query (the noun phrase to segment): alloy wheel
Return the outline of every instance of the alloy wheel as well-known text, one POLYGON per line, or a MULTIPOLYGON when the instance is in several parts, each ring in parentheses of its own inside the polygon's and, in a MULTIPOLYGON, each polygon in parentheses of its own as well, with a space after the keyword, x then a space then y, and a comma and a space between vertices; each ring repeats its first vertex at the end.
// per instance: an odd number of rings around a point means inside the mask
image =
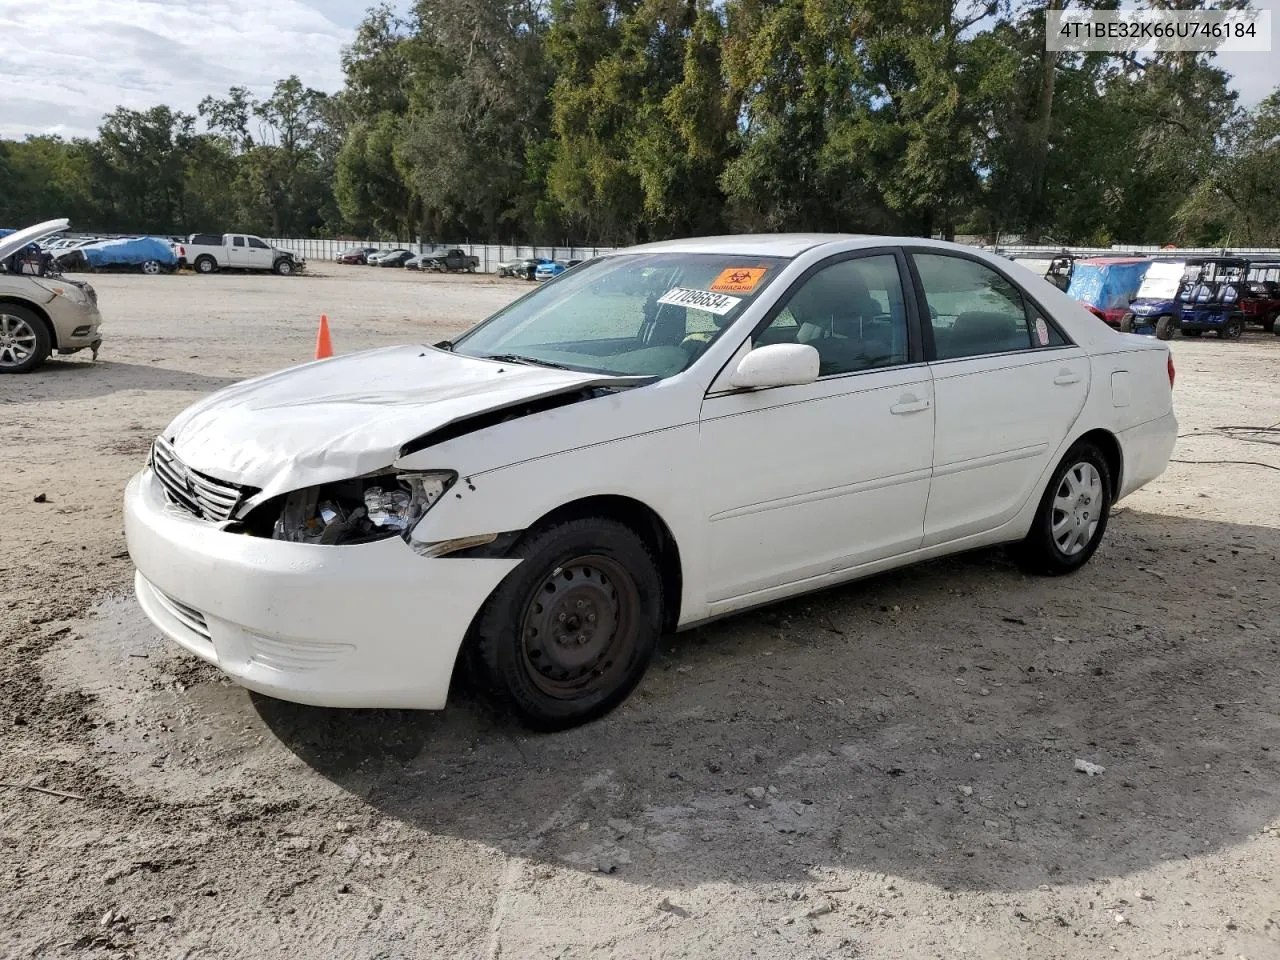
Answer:
POLYGON ((1066 471, 1055 494, 1052 507, 1051 533, 1058 548, 1066 557, 1074 556, 1084 550, 1093 538, 1099 524, 1103 502, 1103 486, 1100 474, 1092 463, 1083 461, 1075 464, 1066 471))
POLYGON ((0 312, 0 366, 19 366, 31 357, 36 350, 38 341, 36 332, 25 318, 0 312))

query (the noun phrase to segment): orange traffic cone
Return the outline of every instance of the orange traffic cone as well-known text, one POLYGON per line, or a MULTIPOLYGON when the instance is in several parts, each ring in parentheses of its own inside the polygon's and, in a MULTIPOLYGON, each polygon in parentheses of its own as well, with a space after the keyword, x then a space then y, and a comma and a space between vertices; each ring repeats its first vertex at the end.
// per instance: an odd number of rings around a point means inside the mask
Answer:
POLYGON ((315 357, 316 360, 332 357, 333 352, 327 318, 327 315, 322 314, 320 321, 316 344, 315 357))

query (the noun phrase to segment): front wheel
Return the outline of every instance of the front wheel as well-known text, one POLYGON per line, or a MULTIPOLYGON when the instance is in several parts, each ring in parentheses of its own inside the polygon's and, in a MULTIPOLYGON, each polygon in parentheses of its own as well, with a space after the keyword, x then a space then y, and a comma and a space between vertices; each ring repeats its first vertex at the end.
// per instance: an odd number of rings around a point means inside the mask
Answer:
POLYGON ((1155 331, 1157 339, 1167 341, 1173 338, 1175 331, 1175 326, 1173 317, 1169 315, 1162 315, 1156 320, 1155 331))
POLYGON ((144 274, 149 275, 158 275, 161 271, 161 266, 159 262, 154 260, 149 260, 141 263, 141 269, 144 274))
POLYGON ((0 374, 29 372, 44 362, 51 350, 51 339, 48 329, 34 312, 25 307, 10 303, 0 303, 0 374))
POLYGON ((1075 444, 1067 453, 1055 471, 1043 495, 1030 531, 1019 546, 1020 559, 1029 570, 1048 575, 1060 575, 1072 572, 1085 564, 1096 550, 1105 532, 1113 496, 1111 471, 1100 449, 1086 441, 1075 444))
POLYGON ((1223 327, 1218 330, 1218 338, 1225 339, 1233 340, 1240 339, 1243 333, 1243 321, 1229 321, 1223 327))
POLYGON ((293 265, 289 260, 281 259, 274 264, 274 272, 280 276, 290 276, 293 272, 293 265))
POLYGON ((661 635, 661 583, 656 563, 644 541, 628 527, 609 518, 595 517, 562 522, 533 533, 516 546, 511 555, 524 561, 500 583, 477 615, 470 640, 483 681, 494 697, 511 708, 527 726, 544 730, 564 729, 603 716, 625 700, 642 678, 661 635))

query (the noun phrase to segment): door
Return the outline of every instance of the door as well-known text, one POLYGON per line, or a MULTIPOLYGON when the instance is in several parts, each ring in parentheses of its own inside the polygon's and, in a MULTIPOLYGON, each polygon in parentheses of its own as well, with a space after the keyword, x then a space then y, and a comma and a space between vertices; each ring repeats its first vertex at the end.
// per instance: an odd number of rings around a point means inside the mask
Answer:
POLYGON ((921 301, 927 307, 934 357, 932 368, 937 410, 932 482, 925 522, 924 546, 992 530, 1011 519, 1031 496, 1041 493, 1035 486, 1083 407, 1089 386, 1089 360, 1009 278, 977 260, 960 255, 916 251, 911 254, 921 301))
POLYGON ((241 235, 229 235, 229 243, 228 250, 230 267, 244 269, 249 267, 248 251, 245 237, 241 235))
POLYGON ((809 384, 748 391, 712 390, 703 402, 700 426, 700 483, 708 529, 708 602, 714 603, 845 569, 912 550, 920 545, 932 463, 933 391, 929 367, 923 362, 914 302, 904 296, 905 261, 899 252, 884 249, 824 263, 799 280, 763 327, 753 332, 752 347, 785 342, 813 345, 820 357, 819 379, 809 384))
POLYGON ((262 240, 253 236, 245 237, 247 244, 246 250, 247 258, 247 264, 250 269, 263 270, 270 270, 273 266, 274 251, 262 240))

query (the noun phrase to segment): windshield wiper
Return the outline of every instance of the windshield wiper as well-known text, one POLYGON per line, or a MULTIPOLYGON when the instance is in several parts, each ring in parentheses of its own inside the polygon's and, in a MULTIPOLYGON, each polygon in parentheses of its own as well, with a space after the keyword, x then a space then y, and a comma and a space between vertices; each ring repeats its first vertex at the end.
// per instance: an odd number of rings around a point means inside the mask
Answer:
POLYGON ((566 365, 531 357, 515 354, 498 354, 496 355, 485 355, 481 358, 500 362, 517 363, 528 365, 534 365, 563 370, 572 370, 575 369, 566 365))

